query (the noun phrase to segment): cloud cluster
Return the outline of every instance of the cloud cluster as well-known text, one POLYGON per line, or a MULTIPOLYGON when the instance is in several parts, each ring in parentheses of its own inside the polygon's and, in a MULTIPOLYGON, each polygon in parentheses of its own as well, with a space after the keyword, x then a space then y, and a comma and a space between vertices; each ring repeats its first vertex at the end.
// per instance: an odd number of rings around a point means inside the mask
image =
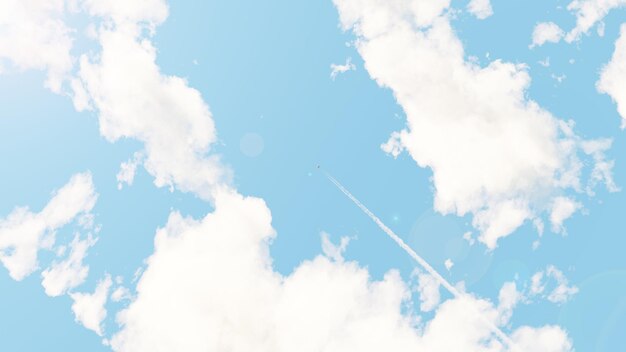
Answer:
MULTIPOLYGON (((156 185, 193 193, 206 200, 211 200, 215 190, 229 183, 229 170, 221 164, 217 156, 209 155, 209 148, 217 139, 211 114, 199 92, 189 87, 183 78, 162 74, 156 62, 156 50, 149 40, 155 28, 168 17, 167 2, 160 0, 125 1, 119 0, 94 0, 16 1, 0 1, 0 59, 8 59, 11 64, 21 69, 39 69, 48 71, 47 85, 54 91, 60 93, 63 82, 69 82, 74 105, 78 111, 89 109, 98 113, 101 134, 111 142, 124 138, 133 138, 143 143, 144 149, 123 165, 117 176, 119 186, 132 183, 137 166, 142 164, 155 179, 156 185), (77 72, 73 72, 75 58, 70 55, 74 29, 70 29, 64 21, 70 12, 87 14, 90 18, 89 34, 98 42, 100 49, 96 54, 81 54, 77 72)), ((26 208, 17 208, 0 223, 0 258, 14 279, 19 280, 37 269, 37 253, 40 248, 53 249, 55 231, 93 208, 96 198, 90 174, 79 174, 60 190, 41 213, 33 214, 26 208)), ((68 257, 55 261, 42 274, 42 283, 48 296, 60 296, 84 283, 89 269, 83 262, 87 249, 96 243, 93 237, 82 239, 77 235, 70 245, 68 257)), ((112 282, 108 276, 98 286, 93 294, 70 292, 77 321, 101 335, 101 322, 106 315, 105 305, 112 282)), ((130 296, 117 287, 116 300, 130 296)), ((62 257, 67 248, 61 245, 57 250, 62 257)))
POLYGON ((466 60, 462 44, 452 28, 447 10, 448 2, 356 0, 335 0, 344 30, 353 30, 357 37, 356 46, 370 75, 379 85, 390 88, 407 115, 407 128, 393 135, 381 148, 395 157, 406 149, 420 167, 430 167, 435 188, 434 208, 444 214, 473 215, 473 224, 481 233, 479 240, 493 250, 499 239, 508 235, 528 220, 539 218, 544 211, 553 211, 547 205, 567 190, 581 191, 581 161, 578 155, 584 155, 583 141, 573 133, 571 124, 560 121, 527 97, 526 92, 531 80, 524 66, 495 60, 484 67, 466 60), (428 18, 415 10, 426 4, 433 10, 428 18))
POLYGON ((65 12, 75 8, 72 1, 58 0, 2 0, 0 4, 0 74, 2 73, 3 59, 9 62, 11 66, 15 67, 21 70, 33 69, 42 70, 47 73, 46 86, 54 92, 60 92, 62 85, 73 65, 70 52, 72 45, 71 29, 65 24, 63 19, 65 12))
MULTIPOLYGON (((88 214, 94 206, 97 198, 90 173, 81 173, 73 176, 67 184, 54 193, 53 197, 40 213, 33 213, 26 207, 17 207, 6 217, 0 220, 0 260, 7 269, 12 278, 19 281, 38 269, 38 253, 40 249, 51 249, 55 243, 56 231, 71 222, 78 219, 80 215, 88 214)), ((76 270, 81 266, 78 259, 82 259, 82 254, 78 250, 75 254, 74 263, 68 266, 76 270)), ((61 287, 71 286, 78 281, 66 282, 61 287)), ((63 270, 58 267, 49 269, 58 272, 63 270)), ((45 282, 49 282, 54 279, 50 278, 45 282)), ((77 278, 73 280, 81 281, 77 278)))
POLYGON ((145 150, 144 166, 149 173, 155 177, 155 184, 159 187, 168 186, 186 192, 192 192, 205 199, 211 200, 214 188, 228 181, 229 173, 220 163, 217 156, 208 154, 210 146, 217 140, 215 126, 208 108, 198 91, 188 86, 186 81, 180 77, 164 75, 156 63, 156 49, 143 34, 146 27, 151 28, 163 21, 168 12, 164 1, 123 2, 119 1, 107 2, 93 0, 87 2, 88 11, 94 15, 102 17, 103 23, 96 32, 101 51, 95 56, 81 55, 78 77, 72 82, 75 106, 79 109, 93 109, 98 112, 101 135, 113 142, 121 138, 132 138, 143 142, 145 150))
MULTIPOLYGON (((620 29, 620 34, 615 43, 615 49, 609 62, 602 68, 600 77, 595 86, 599 92, 609 95, 616 104, 618 112, 622 119, 621 128, 626 128, 626 91, 621 83, 626 76, 626 64, 624 64, 626 57, 626 25, 623 24, 620 29)), ((573 42, 580 39, 583 34, 587 34, 598 23, 597 30, 599 37, 604 35, 605 26, 603 20, 608 15, 610 11, 626 6, 626 0, 575 0, 570 3, 567 8, 576 16, 576 25, 565 37, 566 42, 573 42)))
POLYGON ((96 240, 90 234, 86 239, 82 239, 77 234, 70 244, 70 253, 67 258, 59 262, 54 262, 46 269, 42 273, 42 284, 47 295, 52 297, 59 296, 76 287, 83 283, 86 279, 90 268, 82 263, 87 254, 88 249, 96 244, 96 240))
POLYGON ((617 105, 618 112, 622 119, 621 128, 626 128, 626 89, 623 83, 626 76, 626 25, 622 24, 619 37, 615 43, 615 48, 612 56, 610 60, 603 68, 597 86, 598 91, 609 95, 617 105))
MULTIPOLYGON (((155 252, 147 261, 147 267, 138 284, 136 298, 117 318, 124 328, 111 339, 110 344, 115 351, 233 351, 381 351, 515 351, 494 338, 487 323, 501 325, 506 323, 517 300, 510 292, 503 294, 499 305, 467 295, 432 305, 436 309, 434 319, 422 323, 410 310, 410 291, 396 271, 389 271, 381 281, 372 281, 367 270, 354 263, 322 256, 304 262, 286 277, 272 270, 269 243, 275 235, 269 210, 261 199, 242 196, 233 191, 219 193, 216 198, 216 210, 200 220, 185 218, 175 212, 171 214, 166 226, 158 231, 155 238, 155 252)), ((554 325, 538 328, 522 327, 513 332, 512 337, 516 346, 524 346, 523 351, 571 351, 571 344, 564 331, 554 325)))
MULTIPOLYGON (((101 134, 111 142, 123 138, 132 138, 143 142, 145 150, 143 164, 149 173, 155 177, 155 184, 194 193, 210 201, 213 189, 230 181, 230 171, 221 164, 217 156, 209 154, 211 145, 215 143, 217 138, 213 121, 208 108, 198 91, 190 87, 183 78, 163 74, 155 62, 156 51, 149 39, 155 28, 168 17, 168 7, 164 0, 121 1, 85 0, 22 1, 16 0, 0 0, 0 58, 20 69, 39 69, 48 72, 46 84, 53 92, 70 94, 78 111, 90 109, 98 112, 101 134), (82 54, 78 59, 71 54, 76 29, 69 27, 65 21, 68 15, 81 13, 90 16, 89 31, 102 48, 96 55, 82 54), (68 84, 69 92, 63 92, 64 83, 68 84), (78 73, 75 65, 78 60, 78 73)), ((124 182, 132 181, 131 172, 121 174, 124 182)))
MULTIPOLYGON (((81 285, 86 281, 90 267, 84 263, 87 252, 97 241, 91 231, 98 232, 99 228, 94 228, 92 211, 98 197, 94 187, 91 174, 87 172, 73 175, 68 183, 53 193, 53 196, 41 212, 33 214, 27 207, 17 207, 5 218, 0 220, 0 260, 14 280, 19 281, 39 269, 38 257, 40 249, 55 250, 57 258, 62 256, 69 250, 69 254, 62 260, 55 260, 42 271, 42 285, 47 295, 52 297, 61 296, 81 285), (56 242, 56 232, 73 222, 87 232, 86 237, 76 233, 73 240, 67 246, 56 242)), ((69 293, 74 302, 73 309, 79 322, 100 334, 99 325, 105 314, 102 299, 106 300, 106 292, 102 293, 103 289, 99 288, 94 296, 80 293, 69 293)))
MULTIPOLYGON (((573 0, 567 7, 567 9, 576 15, 576 25, 565 37, 566 42, 571 42, 580 39, 581 35, 588 33, 590 29, 604 18, 611 10, 622 7, 626 5, 626 0, 573 0)), ((603 25, 599 29, 599 33, 603 32, 603 25)))
POLYGON ((76 321, 80 323, 86 328, 93 331, 100 336, 103 336, 102 326, 102 322, 107 316, 105 305, 108 299, 109 290, 112 284, 111 278, 108 274, 105 278, 99 281, 93 293, 69 293, 70 297, 73 299, 72 310, 75 316, 76 321))
MULTIPOLYGON (((574 0, 569 3, 566 9, 576 16, 576 23, 573 29, 566 33, 556 24, 552 22, 545 22, 537 24, 533 31, 531 48, 542 45, 547 42, 558 43, 563 37, 568 44, 580 40, 582 36, 587 34, 596 25, 597 34, 601 37, 605 34, 605 24, 602 20, 613 10, 626 6, 626 0, 574 0)), ((626 27, 622 25, 619 37, 615 43, 615 49, 611 59, 602 69, 600 78, 596 84, 597 90, 610 96, 617 105, 617 111, 622 118, 621 129, 626 128, 626 91, 620 84, 626 76, 626 68, 624 61, 626 54, 626 41, 625 37, 626 27)), ((553 76, 560 82, 559 77, 553 76)))
POLYGON ((531 284, 529 294, 531 296, 541 296, 554 303, 565 303, 572 296, 578 292, 578 288, 574 286, 569 286, 569 283, 563 272, 558 269, 553 265, 549 265, 545 271, 540 271, 534 274, 531 279, 531 284), (548 289, 552 288, 551 291, 548 289))

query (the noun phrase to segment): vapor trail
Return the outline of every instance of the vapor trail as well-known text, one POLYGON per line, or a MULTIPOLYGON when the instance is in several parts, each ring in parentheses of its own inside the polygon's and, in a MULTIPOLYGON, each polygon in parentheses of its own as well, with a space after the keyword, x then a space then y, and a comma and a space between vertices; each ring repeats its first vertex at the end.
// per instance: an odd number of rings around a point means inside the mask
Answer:
MULTIPOLYGON (((421 266, 432 276, 456 298, 466 297, 469 295, 458 290, 452 285, 442 276, 425 260, 420 256, 397 235, 389 228, 374 214, 354 196, 340 183, 328 173, 323 171, 327 178, 343 193, 351 200, 367 215, 393 240, 421 266)), ((494 324, 486 318, 479 311, 479 315, 483 321, 502 342, 509 346, 512 350, 519 351, 519 349, 513 341, 501 330, 494 324)))

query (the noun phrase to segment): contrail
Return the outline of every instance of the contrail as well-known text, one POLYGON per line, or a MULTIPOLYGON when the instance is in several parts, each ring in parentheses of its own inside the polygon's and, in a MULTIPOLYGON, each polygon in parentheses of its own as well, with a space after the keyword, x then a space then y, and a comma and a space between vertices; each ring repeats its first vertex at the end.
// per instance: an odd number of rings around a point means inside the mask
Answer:
MULTIPOLYGON (((421 266, 456 298, 466 297, 469 295, 458 290, 452 285, 442 276, 425 260, 420 256, 397 235, 389 228, 374 214, 354 196, 340 183, 336 179, 326 172, 322 170, 328 179, 343 193, 351 200, 367 215, 393 240, 421 266)), ((500 329, 494 324, 478 312, 481 319, 492 331, 496 335, 507 345, 513 350, 519 351, 519 349, 513 341, 500 329)))

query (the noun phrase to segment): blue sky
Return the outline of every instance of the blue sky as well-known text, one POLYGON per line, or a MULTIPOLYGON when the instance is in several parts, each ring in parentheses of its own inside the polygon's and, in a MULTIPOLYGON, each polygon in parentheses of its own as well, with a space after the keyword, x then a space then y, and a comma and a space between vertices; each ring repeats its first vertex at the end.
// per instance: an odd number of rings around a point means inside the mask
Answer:
MULTIPOLYGON (((446 314, 462 301, 434 283, 441 295, 432 309, 420 309, 420 304, 433 297, 428 273, 420 267, 324 176, 320 164, 451 283, 464 282, 464 292, 487 301, 500 315, 497 326, 527 351, 548 351, 548 347, 529 345, 518 332, 522 326, 555 328, 566 337, 551 335, 552 351, 617 351, 626 347, 621 333, 626 329, 626 266, 621 222, 626 196, 616 189, 625 185, 624 137, 615 101, 626 98, 617 87, 608 95, 595 88, 612 57, 625 12, 617 6, 579 38, 565 38, 576 25, 576 8, 567 9, 568 1, 491 1, 492 14, 481 20, 467 10, 467 1, 446 2, 432 17, 450 24, 465 51, 460 59, 478 71, 497 61, 522 65, 514 69, 528 74, 529 87, 521 89, 523 101, 535 101, 551 118, 518 133, 535 141, 533 133, 558 120, 575 122, 574 138, 561 132, 542 141, 549 144, 568 141, 581 146, 575 151, 560 151, 561 158, 580 157, 579 187, 544 186, 557 176, 537 177, 538 186, 511 186, 510 192, 486 193, 468 203, 462 196, 468 170, 460 167, 448 184, 438 178, 457 153, 474 148, 461 139, 439 154, 437 141, 426 148, 418 133, 407 135, 403 152, 395 158, 381 148, 393 132, 407 129, 407 123, 438 140, 448 140, 452 132, 427 122, 449 119, 447 110, 419 110, 425 105, 418 95, 436 87, 437 83, 412 79, 470 66, 448 67, 444 60, 425 70, 419 59, 390 46, 378 57, 378 36, 363 31, 378 14, 400 12, 424 1, 398 1, 395 9, 375 0, 282 1, 168 2, 166 19, 158 10, 164 1, 137 1, 140 16, 120 5, 108 8, 95 0, 79 1, 73 11, 68 0, 57 9, 21 9, 19 2, 0 0, 0 10, 19 12, 19 19, 39 24, 43 15, 72 28, 71 66, 62 75, 62 89, 55 91, 44 84, 57 61, 46 62, 50 48, 34 40, 31 47, 15 45, 17 32, 0 31, 0 155, 4 163, 0 201, 0 254, 11 256, 13 239, 21 235, 9 215, 20 205, 37 214, 75 174, 88 172, 98 201, 77 213, 94 214, 95 227, 82 228, 78 216, 69 216, 67 223, 42 232, 57 235, 53 246, 38 248, 38 267, 18 281, 3 267, 0 271, 0 351, 151 351, 145 339, 159 336, 146 321, 162 318, 165 331, 161 346, 190 350, 227 350, 228 343, 197 342, 192 336, 233 323, 233 332, 221 332, 233 337, 232 350, 246 350, 244 342, 260 348, 263 342, 236 318, 278 319, 287 303, 271 301, 269 313, 255 311, 265 303, 233 262, 226 259, 220 273, 190 262, 181 291, 168 291, 168 277, 166 253, 182 262, 191 255, 176 251, 179 246, 165 241, 155 253, 155 234, 160 227, 176 233, 170 213, 179 212, 203 234, 202 218, 219 209, 219 189, 224 185, 240 195, 257 197, 265 201, 276 237, 267 239, 272 272, 282 279, 275 289, 307 302, 307 295, 295 292, 320 275, 330 280, 329 287, 313 287, 331 298, 310 301, 317 311, 335 311, 344 295, 321 259, 337 270, 358 267, 370 275, 359 296, 371 297, 376 312, 388 309, 371 286, 381 282, 400 297, 388 273, 397 271, 410 294, 393 314, 406 319, 420 317, 410 339, 394 338, 398 351, 415 345, 431 351, 446 351, 446 346, 419 329, 440 318, 445 336, 459 336, 459 325, 446 314), (125 64, 124 53, 111 50, 110 66, 100 61, 107 31, 152 44, 160 76, 184 77, 186 86, 197 90, 211 113, 190 116, 191 134, 201 119, 214 121, 215 134, 206 153, 191 168, 172 172, 170 159, 156 153, 188 143, 186 134, 147 132, 183 108, 176 107, 154 118, 150 109, 108 106, 121 100, 106 100, 106 79, 81 74, 80 54, 87 54, 93 69, 125 64), (69 245, 76 232, 81 239, 89 233, 98 238, 81 262, 90 272, 79 284, 68 286, 59 297, 50 297, 42 285, 42 271, 67 256, 58 254, 58 247, 69 245), (236 295, 258 303, 221 302, 242 308, 242 314, 197 304, 199 316, 175 307, 155 316, 140 309, 166 296, 175 302, 197 302, 184 294, 197 288, 208 301, 221 299, 222 274, 235 282, 236 295), (92 293, 108 274, 113 279, 107 293, 124 286, 130 293, 117 302, 110 296, 101 307, 108 315, 96 321, 97 331, 73 307, 77 293, 92 293), (493 219, 504 199, 529 204, 523 223, 507 231, 499 229, 496 248, 480 238, 497 221, 475 222, 483 209, 493 219), (589 192, 585 187, 599 161, 583 150, 584 141, 612 139, 610 147, 598 153, 613 166, 608 169, 616 188, 604 177, 589 192), (232 171, 232 178, 196 187, 188 182, 208 155, 221 157, 218 168, 232 171), (551 21, 564 30, 555 41, 529 48, 536 24, 551 21), (578 208, 563 221, 564 230, 550 228, 554 202, 558 198, 574 202, 578 208), (143 153, 132 184, 118 188, 117 173, 136 151, 143 153), (77 93, 71 82, 77 78, 91 96, 91 110, 76 111, 77 93), (437 209, 435 198, 453 188, 453 209, 469 207, 465 214, 437 209), (102 126, 107 111, 117 111, 108 120, 133 125, 113 138, 102 126), (516 284, 512 316, 503 313, 503 287, 507 282, 516 284), (339 259, 323 248, 322 231, 336 244, 349 239, 339 259), (343 65, 348 57, 355 66, 331 79, 331 64, 343 65), (153 181, 160 175, 174 175, 170 185, 159 187, 153 181), (132 22, 141 29, 138 35, 119 29, 132 22), (541 218, 545 228, 541 237, 532 222, 541 218), (557 300, 549 295, 559 286, 567 292, 557 300), (24 58, 29 55, 44 57, 43 65, 24 58), (160 168, 140 165, 150 156, 160 168), (121 312, 131 312, 124 324, 115 316, 121 312), (173 320, 186 329, 184 333, 169 327, 173 320), (533 276, 546 286, 533 290, 533 276), (385 64, 398 58, 398 67, 385 64), (304 284, 295 283, 302 271, 304 284), (343 19, 357 17, 357 25, 343 19)), ((364 305, 350 308, 352 320, 324 321, 309 317, 304 306, 295 318, 275 323, 295 326, 325 352, 337 347, 315 325, 361 326, 380 318, 364 305)), ((480 156, 469 156, 506 176, 508 170, 528 171, 515 160, 535 145, 508 145, 518 139, 486 141, 489 150, 514 150, 509 162, 497 164, 480 156)), ((485 111, 485 120, 509 125, 535 112, 514 104, 524 115, 508 116, 476 98, 476 111, 485 111)), ((161 98, 173 104, 197 104, 181 87, 163 90, 161 98)), ((274 346, 289 346, 290 332, 274 328, 274 346)), ((367 338, 338 329, 344 348, 367 338)), ((122 87, 146 78, 131 71, 114 82, 122 87)), ((487 329, 474 338, 503 344, 487 329)), ((439 94, 451 106, 466 107, 452 94, 439 94)), ((233 219, 254 218, 243 205, 233 219)), ((139 85, 135 95, 148 94, 159 89, 139 85)), ((10 16, 0 16, 0 28, 14 26, 10 16)), ((441 24, 433 22, 413 30, 425 33, 441 24)), ((477 342, 466 350, 487 350, 488 343, 477 342)), ((215 248, 205 248, 204 256, 220 258, 215 248)), ((380 30, 393 39, 395 26, 380 30)), ((491 189, 490 181, 481 181, 481 189, 491 189)), ((244 254, 224 252, 225 259, 244 254)), ((590 7, 601 1, 586 0, 590 7)), ((171 84, 164 79, 149 82, 171 84)))

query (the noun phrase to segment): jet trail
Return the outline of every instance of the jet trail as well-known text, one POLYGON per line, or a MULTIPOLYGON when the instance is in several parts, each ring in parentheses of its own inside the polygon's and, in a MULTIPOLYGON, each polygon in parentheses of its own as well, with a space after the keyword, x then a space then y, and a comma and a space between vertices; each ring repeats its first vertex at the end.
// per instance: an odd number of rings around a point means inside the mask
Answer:
MULTIPOLYGON (((326 172, 322 170, 328 179, 343 193, 351 200, 367 215, 393 240, 421 266, 456 298, 466 297, 469 295, 458 290, 444 278, 425 260, 420 256, 397 235, 389 228, 374 214, 354 196, 340 183, 336 179, 326 172)), ((519 351, 519 349, 513 341, 501 330, 494 324, 486 318, 479 311, 479 315, 483 321, 492 331, 496 335, 507 345, 514 351, 519 351)))

